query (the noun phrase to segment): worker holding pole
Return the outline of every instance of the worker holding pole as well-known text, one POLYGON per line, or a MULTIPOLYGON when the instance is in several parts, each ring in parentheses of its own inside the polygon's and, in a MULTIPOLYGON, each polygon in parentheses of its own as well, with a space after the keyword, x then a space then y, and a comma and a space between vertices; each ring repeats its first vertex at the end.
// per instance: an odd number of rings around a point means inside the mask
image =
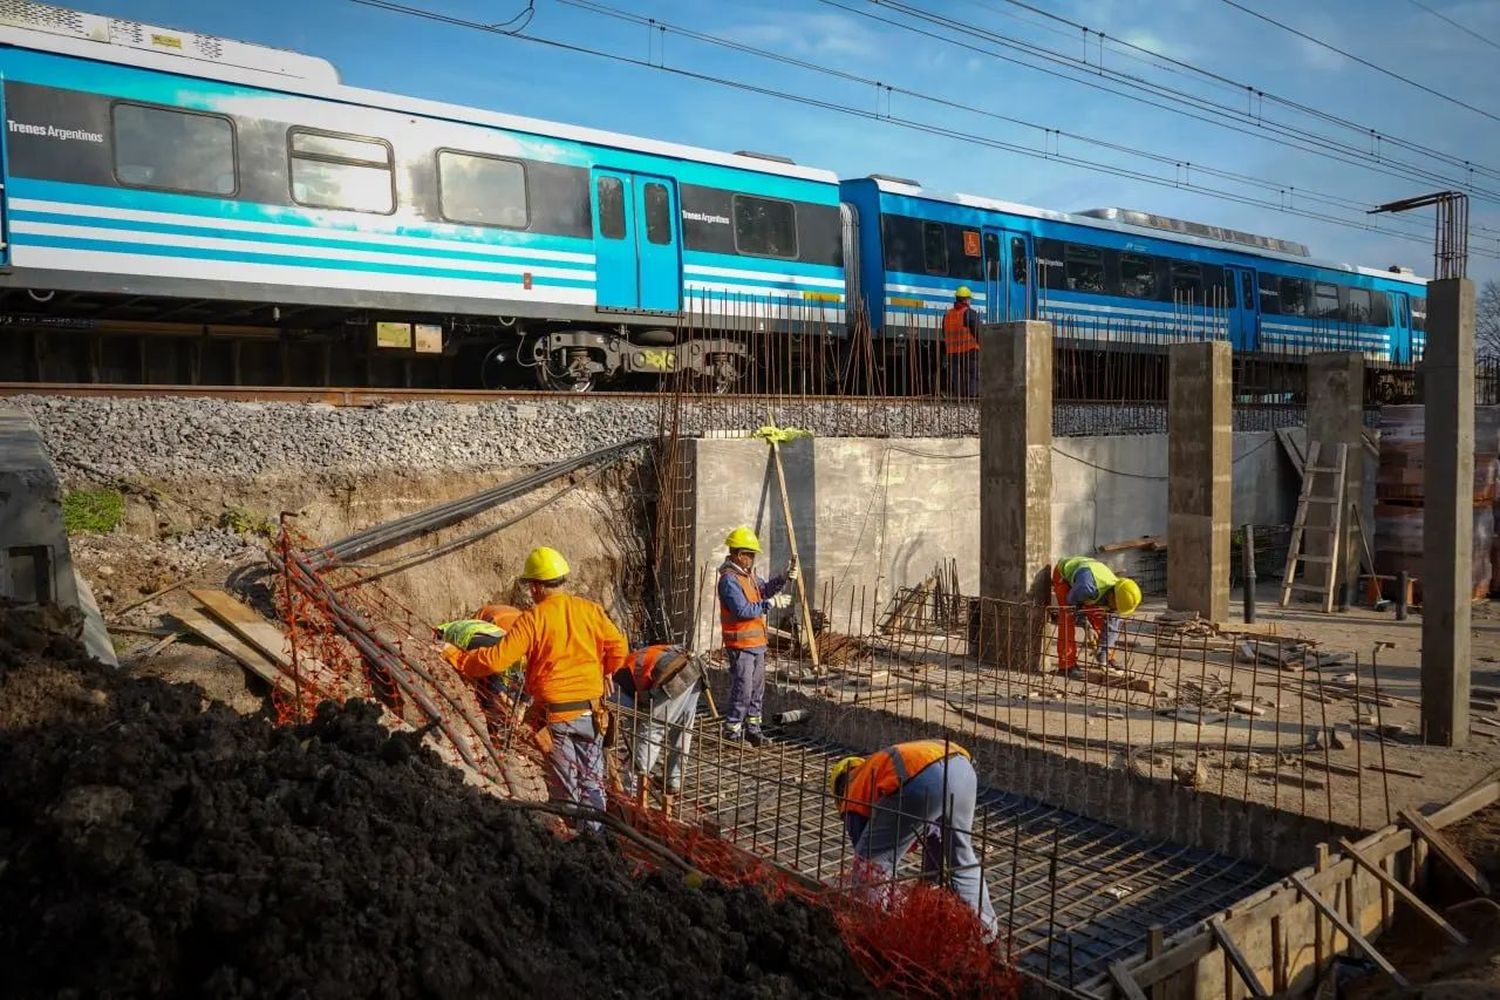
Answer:
POLYGON ((791 604, 791 594, 782 593, 788 582, 797 580, 799 571, 795 558, 791 560, 785 573, 767 581, 754 574, 754 561, 762 549, 758 538, 748 526, 740 526, 731 531, 724 540, 729 554, 719 570, 718 594, 722 636, 731 678, 729 702, 724 733, 726 739, 758 746, 764 742, 761 716, 765 682, 765 661, 768 639, 765 616, 769 608, 784 608, 791 604))
POLYGON ((1122 617, 1133 614, 1141 602, 1141 592, 1138 584, 1128 577, 1118 576, 1102 562, 1085 556, 1065 557, 1053 566, 1052 580, 1054 596, 1058 605, 1057 627, 1058 671, 1067 672, 1078 666, 1074 618, 1075 611, 1082 614, 1098 639, 1096 658, 1099 665, 1115 665, 1114 649, 1120 634, 1122 617))
POLYGON ((632 770, 625 778, 625 791, 634 795, 638 808, 645 808, 653 775, 660 780, 664 808, 670 813, 674 797, 681 793, 683 764, 691 748, 692 730, 702 688, 703 671, 702 660, 678 645, 656 644, 632 651, 625 663, 614 675, 614 698, 623 710, 619 722, 631 745, 632 770), (657 765, 665 747, 665 757, 660 769, 657 765))
MULTIPOLYGON (((604 810, 606 802, 604 782, 604 741, 611 721, 603 699, 607 679, 624 665, 629 646, 602 606, 564 591, 570 569, 564 557, 555 549, 540 546, 528 555, 521 575, 534 605, 515 619, 503 640, 492 646, 464 651, 453 645, 445 647, 444 657, 471 680, 502 672, 519 659, 525 658, 525 692, 533 701, 526 717, 546 763, 544 771, 550 799, 604 810)), ((580 828, 597 834, 602 829, 598 822, 587 821, 580 828)))
POLYGON ((978 788, 977 776, 966 749, 951 741, 930 739, 896 744, 867 757, 849 756, 839 760, 830 768, 828 783, 855 854, 854 881, 876 901, 893 886, 896 866, 920 837, 923 850, 923 879, 949 888, 973 909, 987 933, 995 931, 996 917, 973 843, 973 828, 978 788))

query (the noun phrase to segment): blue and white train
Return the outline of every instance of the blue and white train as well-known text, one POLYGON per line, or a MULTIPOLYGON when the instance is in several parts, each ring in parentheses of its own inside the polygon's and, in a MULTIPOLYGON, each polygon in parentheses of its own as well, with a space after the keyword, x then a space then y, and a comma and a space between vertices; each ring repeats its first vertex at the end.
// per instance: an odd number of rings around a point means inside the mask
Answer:
POLYGON ((745 331, 846 330, 858 314, 881 342, 931 341, 957 286, 967 283, 990 318, 1038 317, 1122 343, 1160 335, 1230 338, 1239 351, 1320 349, 1334 330, 1378 358, 1405 362, 1421 349, 1423 283, 1410 275, 1311 262, 1296 245, 1131 214, 1066 215, 975 197, 934 195, 909 182, 877 177, 840 182, 834 173, 752 153, 729 154, 348 87, 323 59, 37 4, 0 6, 3 120, 0 279, 1 362, 27 377, 48 380, 337 383, 471 381, 487 362, 508 357, 549 386, 584 389, 632 372, 690 371, 729 388, 747 371, 745 331), (66 339, 89 345, 80 356, 51 349, 66 339))

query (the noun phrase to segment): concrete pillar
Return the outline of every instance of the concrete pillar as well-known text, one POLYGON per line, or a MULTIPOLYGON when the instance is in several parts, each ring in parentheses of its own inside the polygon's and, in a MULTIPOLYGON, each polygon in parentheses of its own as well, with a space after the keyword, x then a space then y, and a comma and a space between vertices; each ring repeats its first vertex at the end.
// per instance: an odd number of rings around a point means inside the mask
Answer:
POLYGON ((1470 643, 1474 469, 1474 381, 1475 291, 1469 279, 1445 279, 1428 283, 1428 320, 1423 382, 1425 409, 1422 593, 1422 719, 1425 743, 1446 746, 1465 745, 1469 737, 1470 643))
MULTIPOLYGON (((1311 355, 1308 362, 1307 381, 1307 441, 1320 443, 1319 465, 1332 467, 1335 463, 1338 443, 1347 445, 1345 497, 1340 536, 1341 559, 1337 581, 1340 586, 1347 580, 1356 578, 1359 571, 1359 543, 1348 504, 1362 504, 1364 484, 1364 438, 1363 415, 1364 357, 1360 352, 1328 352, 1311 355)), ((1327 558, 1333 537, 1330 532, 1308 532, 1304 537, 1304 547, 1308 555, 1327 558)), ((1306 584, 1323 586, 1332 567, 1326 563, 1306 563, 1304 567, 1306 584)), ((1328 505, 1310 507, 1307 523, 1314 526, 1331 525, 1332 510, 1328 505)), ((1367 525, 1368 540, 1373 547, 1373 525, 1367 525)), ((1329 477, 1323 477, 1320 485, 1329 482, 1329 477)))
POLYGON ((1225 341, 1176 344, 1170 347, 1168 466, 1168 604, 1172 610, 1193 611, 1212 621, 1227 621, 1229 610, 1232 480, 1232 376, 1231 345, 1225 341))
POLYGON ((1003 662, 1013 669, 1039 669, 1047 593, 1046 572, 1051 562, 1052 389, 1052 327, 1049 322, 1025 321, 988 325, 982 330, 980 434, 980 593, 983 598, 1017 603, 1008 606, 983 601, 980 622, 980 653, 986 660, 1003 662))

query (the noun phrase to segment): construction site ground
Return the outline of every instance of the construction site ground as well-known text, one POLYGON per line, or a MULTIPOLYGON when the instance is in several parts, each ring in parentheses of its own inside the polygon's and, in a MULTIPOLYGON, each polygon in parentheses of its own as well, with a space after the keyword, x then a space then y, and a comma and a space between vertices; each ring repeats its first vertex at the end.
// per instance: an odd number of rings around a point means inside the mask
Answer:
MULTIPOLYGON (((1148 624, 1167 612, 1162 602, 1148 600, 1136 615, 1143 625, 1126 631, 1118 673, 1107 686, 1096 671, 1077 679, 1058 676, 1050 624, 1040 672, 1009 671, 975 663, 968 641, 959 635, 877 634, 828 681, 792 684, 797 690, 939 723, 985 737, 1179 782, 1235 802, 1253 802, 1370 831, 1384 825, 1403 807, 1431 807, 1446 802, 1500 766, 1500 601, 1473 604, 1472 735, 1466 747, 1446 748, 1422 744, 1420 710, 1421 609, 1396 622, 1393 604, 1380 612, 1362 606, 1326 614, 1313 603, 1278 608, 1279 586, 1261 586, 1257 625, 1241 625, 1241 604, 1235 600, 1229 621, 1211 629, 1193 622, 1181 646, 1174 645, 1166 629, 1148 624), (1258 651, 1269 660, 1304 643, 1337 661, 1308 669, 1301 660, 1281 666, 1247 656, 1258 651)), ((787 664, 785 677, 805 676, 805 662, 787 664)))

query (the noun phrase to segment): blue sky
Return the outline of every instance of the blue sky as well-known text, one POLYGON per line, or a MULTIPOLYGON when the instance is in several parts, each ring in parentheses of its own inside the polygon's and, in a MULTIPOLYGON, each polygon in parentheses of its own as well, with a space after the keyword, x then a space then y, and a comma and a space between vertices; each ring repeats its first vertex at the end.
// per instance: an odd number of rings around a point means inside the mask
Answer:
MULTIPOLYGON (((1318 256, 1376 266, 1403 263, 1426 275, 1431 269, 1430 214, 1376 222, 1421 234, 1414 242, 988 147, 979 138, 1060 152, 1170 179, 1184 170, 987 117, 990 112, 1367 205, 1439 189, 1439 181, 1391 177, 1221 128, 998 59, 993 53, 1015 55, 984 36, 988 32, 1077 59, 1085 51, 1080 32, 1002 0, 912 1, 911 6, 960 23, 970 30, 922 22, 866 0, 598 0, 608 6, 971 107, 958 111, 898 93, 878 105, 893 115, 958 131, 974 140, 940 136, 526 41, 417 19, 340 0, 263 0, 251 5, 181 0, 94 0, 82 9, 308 52, 331 60, 350 84, 728 150, 748 148, 777 153, 854 177, 877 171, 917 179, 932 189, 977 193, 1062 210, 1119 205, 1299 240, 1318 256), (936 38, 872 20, 866 12, 918 26, 936 38)), ((1197 77, 1112 41, 1118 39, 1497 172, 1474 181, 1500 196, 1500 122, 1435 97, 1277 29, 1217 0, 1033 0, 1032 5, 1105 33, 1104 66, 1213 101, 1248 107, 1245 91, 1197 77)), ((1446 24, 1407 0, 1243 0, 1245 5, 1500 118, 1499 49, 1446 24)), ((650 29, 551 0, 539 0, 527 33, 864 109, 877 108, 875 89, 671 33, 650 43, 650 29)), ((1422 0, 1455 21, 1500 43, 1500 0, 1422 0)), ((485 23, 505 22, 525 6, 524 0, 406 0, 411 5, 485 23)), ((1474 199, 1472 247, 1500 254, 1500 203, 1474 199)), ((1371 139, 1262 101, 1266 117, 1375 150, 1371 139)), ((1193 181, 1281 203, 1282 193, 1255 189, 1186 168, 1193 181)), ((1291 204, 1348 219, 1363 219, 1356 209, 1316 204, 1293 192, 1291 204)), ((1468 273, 1478 279, 1500 277, 1500 260, 1475 254, 1468 273)), ((1425 153, 1394 151, 1429 168, 1434 164, 1425 153)), ((1100 59, 1096 35, 1087 58, 1100 59)))

